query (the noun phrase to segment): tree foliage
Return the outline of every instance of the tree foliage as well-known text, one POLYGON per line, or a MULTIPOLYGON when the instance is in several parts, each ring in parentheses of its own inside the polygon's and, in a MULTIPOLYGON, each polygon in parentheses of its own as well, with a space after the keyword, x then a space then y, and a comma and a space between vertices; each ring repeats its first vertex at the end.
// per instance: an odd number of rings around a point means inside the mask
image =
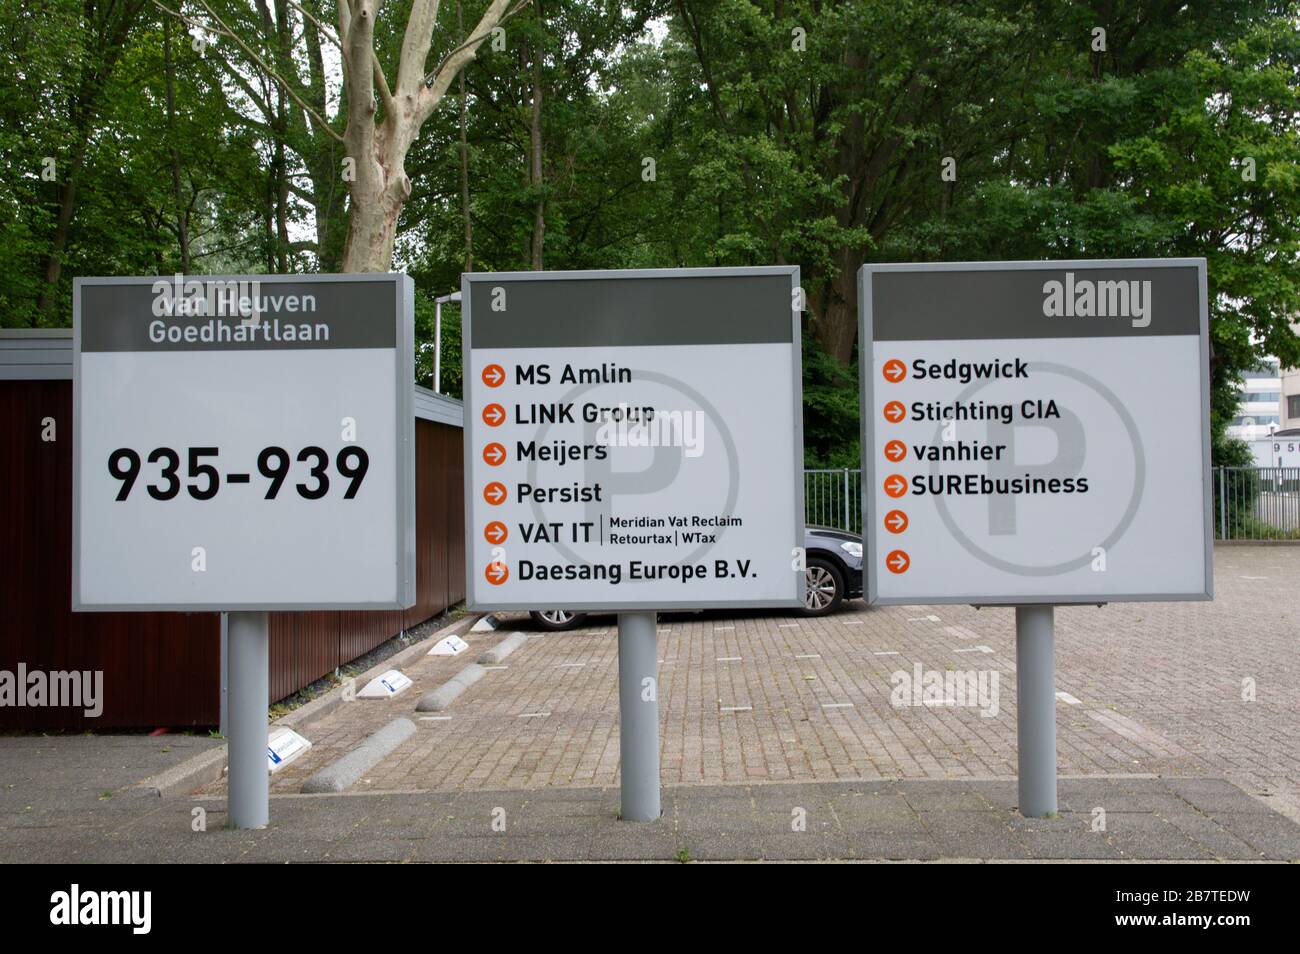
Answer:
MULTIPOLYGON (((440 106, 428 112, 400 161, 375 173, 385 196, 409 179, 410 193, 393 202, 394 265, 417 277, 421 376, 431 375, 432 297, 455 290, 465 267, 481 270, 800 264, 805 291, 805 438, 810 464, 854 464, 858 437, 855 274, 864 261, 1203 256, 1209 261, 1215 435, 1232 415, 1237 375, 1267 354, 1300 365, 1300 344, 1292 328, 1300 302, 1300 0, 1205 0, 1197 3, 958 0, 536 0, 483 42, 461 77, 442 76, 440 106)), ((316 0, 205 0, 195 3, 49 0, 34 7, 7 0, 0 22, 0 298, 6 327, 68 324, 73 274, 341 270, 349 228, 358 235, 357 190, 343 173, 363 134, 354 124, 369 102, 380 138, 391 102, 357 78, 345 84, 337 4, 316 0)), ((374 59, 393 81, 420 72, 403 62, 412 15, 429 26, 428 76, 464 44, 495 0, 401 0, 381 6, 372 1, 374 59)), ((444 308, 444 384, 455 393, 459 381, 456 309, 444 308)), ((1216 454, 1229 461, 1235 450, 1216 436, 1216 454)))

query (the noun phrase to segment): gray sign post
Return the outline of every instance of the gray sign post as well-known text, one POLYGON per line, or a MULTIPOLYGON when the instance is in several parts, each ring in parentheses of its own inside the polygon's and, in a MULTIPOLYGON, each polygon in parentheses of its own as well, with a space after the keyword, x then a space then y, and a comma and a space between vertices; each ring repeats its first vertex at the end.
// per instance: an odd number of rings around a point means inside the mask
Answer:
POLYGON ((1208 316, 1204 259, 865 265, 860 274, 864 547, 869 602, 884 604, 964 603, 1015 607, 1020 811, 1029 817, 1057 810, 1054 650, 1054 605, 1212 598, 1209 453, 1208 316))
POLYGON ((661 817, 658 703, 657 641, 657 618, 655 613, 618 613, 618 650, 620 719, 621 818, 630 821, 652 821, 661 817))
POLYGON ((269 822, 269 799, 267 757, 269 675, 269 646, 268 615, 264 612, 231 612, 228 621, 230 688, 228 751, 228 819, 232 827, 244 829, 264 828, 269 822))
POLYGON ((1053 605, 1035 604, 1016 606, 1016 660, 1019 811, 1026 817, 1042 817, 1057 814, 1056 706, 1054 664, 1054 609, 1053 605))
POLYGON ((268 824, 268 610, 404 609, 415 602, 413 346, 413 283, 408 276, 190 276, 75 279, 74 288, 73 611, 227 612, 223 716, 229 739, 229 819, 236 828, 259 828, 268 824))
POLYGON ((622 818, 646 822, 660 816, 656 610, 802 606, 805 581, 795 566, 803 538, 799 269, 785 267, 466 274, 462 280, 463 360, 465 405, 467 604, 471 610, 576 610, 618 612, 622 818))

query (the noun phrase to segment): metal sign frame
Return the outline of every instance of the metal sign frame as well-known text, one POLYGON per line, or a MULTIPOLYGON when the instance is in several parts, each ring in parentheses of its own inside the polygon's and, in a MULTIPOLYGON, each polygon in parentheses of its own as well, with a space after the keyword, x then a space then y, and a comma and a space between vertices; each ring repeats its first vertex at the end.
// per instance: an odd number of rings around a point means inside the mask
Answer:
POLYGON ((395 525, 396 529, 395 572, 401 576, 395 601, 343 602, 177 603, 173 602, 95 603, 81 601, 81 408, 85 396, 81 374, 83 316, 82 311, 82 289, 88 286, 145 285, 171 280, 174 276, 78 277, 73 280, 73 429, 72 578, 71 607, 73 611, 176 611, 189 612, 230 611, 399 610, 411 607, 416 599, 414 372, 414 287, 411 277, 402 273, 320 275, 185 275, 182 280, 209 282, 254 281, 263 286, 282 284, 320 284, 325 291, 333 283, 382 283, 394 285, 396 306, 395 369, 395 446, 396 452, 395 525))
POLYGON ((1129 259, 868 264, 861 268, 858 276, 862 471, 864 478, 861 485, 867 601, 873 605, 956 604, 995 605, 1055 604, 1060 605, 1118 602, 1179 601, 1209 600, 1213 598, 1213 553, 1212 490, 1210 456, 1209 339, 1206 259, 1200 258, 1129 259), (874 450, 875 414, 873 278, 876 274, 894 272, 1047 271, 1079 271, 1122 268, 1196 268, 1198 282, 1201 428, 1201 475, 1204 536, 1204 591, 1199 593, 1071 594, 1067 595, 968 594, 880 597, 874 555, 877 551, 878 532, 874 516, 877 467, 874 450))
POLYGON ((801 312, 793 306, 800 288, 799 266, 742 267, 463 273, 461 295, 463 397, 466 413, 464 432, 465 487, 464 500, 466 556, 466 608, 472 611, 559 609, 612 612, 654 610, 771 608, 792 608, 804 606, 804 574, 791 571, 793 594, 789 600, 762 600, 600 601, 571 606, 538 606, 531 602, 481 599, 477 568, 472 565, 476 530, 473 522, 474 490, 471 485, 476 424, 472 416, 476 384, 471 373, 473 295, 475 288, 505 281, 553 281, 770 276, 789 276, 791 291, 791 373, 793 414, 792 455, 796 537, 789 546, 804 547, 805 525, 803 490, 802 368, 801 312))

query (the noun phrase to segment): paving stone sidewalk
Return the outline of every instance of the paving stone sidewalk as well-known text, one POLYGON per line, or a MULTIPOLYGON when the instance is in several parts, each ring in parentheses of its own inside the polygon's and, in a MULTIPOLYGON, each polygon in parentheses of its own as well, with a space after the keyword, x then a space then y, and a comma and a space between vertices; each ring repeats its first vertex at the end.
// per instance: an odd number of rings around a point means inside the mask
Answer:
POLYGON ((222 783, 192 798, 157 799, 128 794, 132 783, 218 743, 198 737, 0 737, 0 861, 289 861, 552 860, 1049 859, 1300 860, 1300 547, 1221 547, 1216 552, 1216 600, 1211 603, 1133 604, 1060 609, 1057 618, 1058 743, 1062 807, 1060 818, 1024 820, 1015 813, 1015 633, 1011 611, 950 607, 851 608, 819 621, 772 614, 673 615, 661 619, 660 703, 665 818, 648 826, 618 822, 617 656, 612 618, 570 634, 537 634, 441 714, 416 713, 418 697, 467 665, 503 635, 474 636, 471 651, 454 658, 422 657, 406 669, 416 686, 395 700, 343 704, 307 730, 315 748, 272 779, 272 827, 262 832, 226 831, 222 783), (398 716, 415 720, 418 731, 341 796, 297 796, 304 779, 398 716), (972 706, 895 706, 891 676, 917 667, 942 673, 964 670, 998 675, 997 698, 972 706), (194 832, 195 808, 206 814, 207 831, 194 832))
POLYGON ((1062 781, 1062 811, 1056 819, 1023 819, 1014 812, 1016 789, 1012 781, 912 781, 669 787, 664 792, 664 817, 658 822, 638 824, 618 821, 618 791, 603 788, 491 791, 453 793, 274 797, 271 825, 266 831, 226 830, 223 800, 129 799, 72 822, 60 808, 0 818, 0 861, 148 862, 668 861, 899 860, 1118 860, 1247 861, 1300 859, 1300 826, 1225 781, 1213 779, 1088 779, 1062 781), (205 808, 207 831, 193 831, 195 807, 205 808), (1104 829, 1098 830, 1096 808, 1105 806, 1104 829))
MULTIPOLYGON (((962 606, 868 608, 857 600, 840 614, 814 621, 777 614, 676 614, 660 617, 662 779, 673 786, 802 781, 1005 778, 1016 773, 1015 643, 1013 611, 962 606), (981 671, 998 677, 997 707, 895 707, 892 675, 927 671, 981 671)), ((1215 601, 1063 608, 1057 611, 1058 753, 1061 775, 1111 776, 1135 774, 1227 778, 1300 821, 1300 547, 1218 547, 1215 601)), ((475 636, 472 650, 454 659, 427 658, 406 670, 417 684, 396 700, 347 704, 310 730, 312 752, 273 778, 273 792, 296 793, 307 775, 352 750, 366 736, 399 715, 416 721, 418 732, 353 787, 353 791, 458 791, 618 785, 617 655, 612 616, 574 633, 538 634, 440 714, 416 713, 419 696, 460 670, 502 635, 475 636)))

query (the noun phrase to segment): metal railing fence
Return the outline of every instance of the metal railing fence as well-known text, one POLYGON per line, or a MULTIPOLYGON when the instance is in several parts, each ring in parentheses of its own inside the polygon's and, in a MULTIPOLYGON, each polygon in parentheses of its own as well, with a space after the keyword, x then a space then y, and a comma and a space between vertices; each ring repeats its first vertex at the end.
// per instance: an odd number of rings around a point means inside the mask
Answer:
POLYGON ((805 469, 804 476, 805 519, 807 524, 836 528, 853 533, 861 533, 861 471, 857 469, 805 469))
POLYGON ((1270 540, 1294 540, 1300 543, 1300 467, 1216 467, 1213 473, 1213 503, 1212 510, 1216 539, 1231 541, 1270 540))
MULTIPOLYGON (((1213 494, 1211 515, 1216 539, 1230 541, 1300 541, 1300 467, 1215 467, 1211 473, 1213 494)), ((861 470, 847 469, 806 469, 804 473, 805 519, 808 524, 831 527, 859 534, 862 530, 861 495, 861 470)))

